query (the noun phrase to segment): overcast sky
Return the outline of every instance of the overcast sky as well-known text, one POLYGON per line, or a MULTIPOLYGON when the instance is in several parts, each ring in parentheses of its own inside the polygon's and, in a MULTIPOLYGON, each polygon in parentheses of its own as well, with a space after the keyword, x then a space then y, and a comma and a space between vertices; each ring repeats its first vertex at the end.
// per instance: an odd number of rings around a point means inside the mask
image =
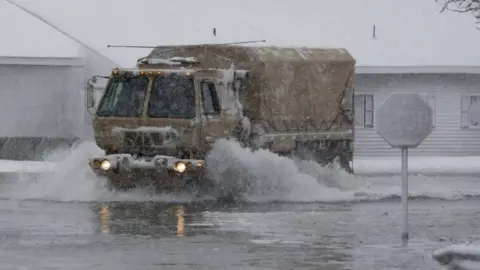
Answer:
MULTIPOLYGON (((225 42, 266 39, 268 44, 288 46, 344 47, 348 49, 357 60, 358 65, 376 66, 389 65, 405 66, 412 65, 480 65, 480 55, 477 48, 480 43, 480 32, 475 28, 474 19, 470 14, 439 13, 441 7, 433 0, 346 0, 342 1, 310 0, 287 1, 283 0, 208 0, 204 1, 192 0, 172 1, 156 0, 16 0, 14 1, 41 15, 65 31, 124 66, 133 66, 136 59, 147 54, 149 50, 105 48, 107 44, 133 45, 184 44, 225 42), (213 36, 212 30, 217 27, 217 37, 213 36), (373 25, 377 29, 373 38, 373 25)), ((2 1, 0 5, 0 34, 11 42, 0 43, 0 55, 22 55, 34 42, 39 54, 69 54, 74 49, 66 49, 72 43, 57 34, 50 33, 47 38, 41 37, 46 35, 29 15, 18 11, 12 12, 13 7, 5 8, 8 3, 2 1), (24 25, 20 30, 9 21, 24 25)))

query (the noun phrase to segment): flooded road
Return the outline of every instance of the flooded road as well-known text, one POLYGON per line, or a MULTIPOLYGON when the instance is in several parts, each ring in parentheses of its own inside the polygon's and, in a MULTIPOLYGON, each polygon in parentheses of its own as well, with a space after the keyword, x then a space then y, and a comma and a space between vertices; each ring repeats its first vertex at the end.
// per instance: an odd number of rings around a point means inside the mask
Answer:
POLYGON ((460 201, 420 200, 411 202, 411 240, 408 247, 400 247, 400 206, 398 201, 385 201, 361 203, 257 204, 223 205, 215 203, 189 204, 168 204, 156 202, 102 203, 62 203, 58 202, 2 200, 0 204, 0 220, 1 240, 0 269, 366 269, 441 269, 440 265, 431 259, 432 252, 436 249, 457 241, 474 237, 480 230, 479 200, 472 199, 460 201))
POLYGON ((214 193, 201 198, 194 194, 167 195, 149 193, 144 190, 135 190, 124 193, 112 193, 106 188, 103 180, 95 177, 85 162, 99 151, 91 142, 53 158, 58 164, 58 171, 44 175, 20 175, 0 177, 0 269, 28 270, 33 269, 123 269, 127 270, 138 269, 324 269, 328 270, 415 269, 429 270, 445 268, 431 258, 433 250, 479 237, 480 225, 480 185, 476 176, 426 176, 416 175, 410 177, 410 242, 408 247, 400 247, 400 176, 364 177, 348 175, 338 170, 311 163, 300 163, 262 151, 253 153, 234 145, 226 145, 213 152, 219 161, 213 174, 220 188, 241 195, 243 202, 235 204, 218 204, 214 193))

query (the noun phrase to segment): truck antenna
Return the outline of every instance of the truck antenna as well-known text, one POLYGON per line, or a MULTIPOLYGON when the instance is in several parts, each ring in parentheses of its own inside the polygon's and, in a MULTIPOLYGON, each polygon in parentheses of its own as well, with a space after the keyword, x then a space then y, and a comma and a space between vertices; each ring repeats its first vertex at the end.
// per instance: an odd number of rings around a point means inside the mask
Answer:
MULTIPOLYGON (((253 40, 251 41, 229 42, 227 43, 217 43, 207 44, 209 43, 201 44, 192 44, 195 45, 236 45, 241 44, 258 43, 262 43, 267 41, 265 40, 253 40)), ((112 45, 108 44, 107 47, 108 48, 136 48, 153 49, 159 47, 158 45, 156 46, 151 46, 131 45, 112 45)), ((172 45, 173 48, 176 45, 172 45)))
POLYGON ((115 65, 116 66, 120 67, 122 66, 107 57, 101 53, 82 42, 64 31, 38 14, 37 14, 18 4, 11 0, 5 0, 9 3, 13 5, 27 13, 32 16, 43 22, 49 26, 53 28, 62 34, 73 40, 86 48, 96 54, 115 65))

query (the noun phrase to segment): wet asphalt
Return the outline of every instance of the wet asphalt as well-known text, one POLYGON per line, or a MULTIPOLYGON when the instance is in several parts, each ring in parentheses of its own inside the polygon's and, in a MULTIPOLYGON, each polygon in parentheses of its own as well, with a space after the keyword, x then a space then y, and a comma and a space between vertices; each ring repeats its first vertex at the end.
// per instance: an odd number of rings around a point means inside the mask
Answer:
POLYGON ((35 200, 0 200, 0 269, 129 269, 325 269, 329 270, 350 269, 445 269, 430 257, 435 249, 470 239, 480 237, 480 199, 470 199, 457 201, 429 200, 414 200, 410 202, 410 241, 407 247, 400 246, 400 200, 390 200, 356 203, 319 203, 297 204, 290 203, 240 204, 223 204, 218 202, 181 204, 150 202, 73 203, 35 200))

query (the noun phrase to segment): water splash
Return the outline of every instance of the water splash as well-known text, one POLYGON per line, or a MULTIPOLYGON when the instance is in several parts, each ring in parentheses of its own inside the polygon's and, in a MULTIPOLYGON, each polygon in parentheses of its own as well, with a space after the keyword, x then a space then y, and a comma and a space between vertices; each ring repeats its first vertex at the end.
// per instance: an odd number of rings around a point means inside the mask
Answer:
POLYGON ((216 182, 216 196, 225 196, 230 193, 249 201, 262 202, 276 200, 299 201, 309 201, 347 199, 348 194, 343 191, 357 189, 364 182, 362 178, 357 178, 341 170, 338 166, 324 167, 314 162, 294 160, 274 154, 266 150, 259 150, 254 152, 246 148, 242 148, 236 141, 222 140, 217 141, 211 152, 207 157, 206 162, 209 169, 208 176, 216 182))
MULTIPOLYGON (((207 157, 208 167, 208 176, 212 178, 216 184, 211 193, 201 198, 192 193, 176 194, 156 194, 144 189, 138 189, 125 192, 110 192, 105 185, 105 180, 97 177, 91 172, 87 164, 88 157, 104 154, 93 142, 85 142, 68 149, 59 149, 46 155, 46 160, 57 164, 56 172, 33 177, 28 176, 1 184, 0 197, 5 199, 26 200, 42 200, 88 202, 97 201, 144 201, 189 202, 215 199, 231 193, 245 201, 254 202, 268 202, 277 201, 302 202, 372 201, 400 197, 400 176, 366 178, 350 175, 343 171, 336 165, 325 167, 310 161, 293 160, 264 150, 254 151, 243 148, 235 141, 219 140, 207 157)), ((428 177, 416 176, 410 178, 410 196, 453 200, 473 196, 480 196, 480 188, 475 177, 428 177)))

